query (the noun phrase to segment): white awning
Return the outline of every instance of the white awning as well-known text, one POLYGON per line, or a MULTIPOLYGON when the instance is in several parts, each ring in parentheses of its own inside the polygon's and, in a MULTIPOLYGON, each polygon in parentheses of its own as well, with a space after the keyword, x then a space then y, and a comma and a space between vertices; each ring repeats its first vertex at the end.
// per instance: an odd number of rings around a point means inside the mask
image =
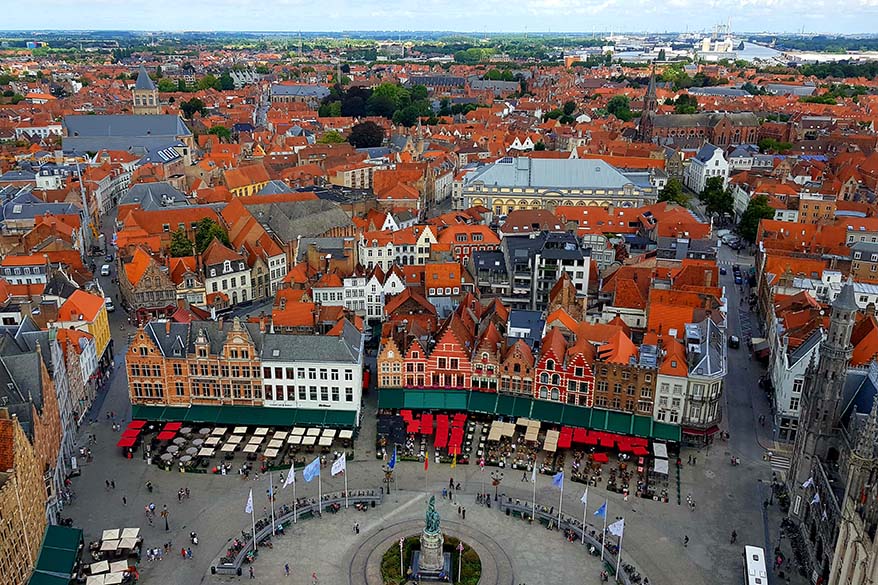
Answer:
POLYGON ((103 531, 101 540, 118 540, 120 537, 120 533, 119 529, 108 529, 103 531))
POLYGON ((105 573, 109 571, 109 565, 108 561, 104 560, 104 561, 97 562, 90 565, 89 571, 92 575, 96 575, 101 573, 105 573))
POLYGON ((656 457, 667 459, 668 455, 667 454, 667 447, 665 443, 661 443, 655 442, 657 443, 653 443, 653 450, 656 457))
POLYGON ((120 538, 124 539, 131 538, 137 538, 139 535, 140 528, 134 527, 129 528, 123 528, 120 538))
POLYGON ((119 573, 123 572, 128 571, 130 565, 129 565, 128 561, 124 560, 119 560, 121 561, 116 561, 110 564, 110 573, 119 573))
POLYGON ((658 458, 654 460, 654 471, 664 475, 668 475, 669 468, 667 459, 658 459, 658 458))

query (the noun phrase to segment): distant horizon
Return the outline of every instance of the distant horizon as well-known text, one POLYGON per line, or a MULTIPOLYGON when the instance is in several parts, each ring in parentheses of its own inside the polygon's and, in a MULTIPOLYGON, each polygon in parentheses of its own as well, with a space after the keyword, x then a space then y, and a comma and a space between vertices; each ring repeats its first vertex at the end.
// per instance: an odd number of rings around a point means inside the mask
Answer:
MULTIPOLYGON (((539 37, 562 37, 567 35, 587 37, 626 36, 663 36, 705 34, 712 33, 713 29, 671 30, 660 31, 638 30, 556 31, 548 30, 496 30, 492 31, 437 29, 369 29, 305 30, 207 29, 134 29, 112 28, 47 28, 35 29, 18 28, 12 29, 0 29, 0 34, 37 34, 46 33, 57 34, 66 32, 79 34, 92 33, 185 34, 234 34, 295 36, 300 34, 309 36, 322 35, 368 34, 373 35, 384 33, 390 35, 398 34, 413 35, 423 34, 434 35, 442 34, 470 36, 502 36, 525 35, 539 37)), ((756 30, 731 30, 732 36, 762 36, 815 37, 820 36, 857 38, 878 38, 878 32, 849 32, 756 30)))
POLYGON ((871 32, 861 30, 865 23, 878 21, 878 4, 873 0, 838 0, 830 5, 823 0, 743 0, 732 8, 719 0, 552 0, 483 0, 478 3, 464 3, 453 0, 383 0, 379 2, 343 0, 192 0, 123 0, 30 0, 26 10, 5 11, 3 28, 9 32, 70 31, 167 32, 212 32, 269 34, 296 33, 300 30, 319 32, 402 32, 406 31, 481 34, 521 34, 536 28, 546 34, 589 34, 594 31, 647 31, 657 34, 674 29, 696 32, 709 31, 716 25, 731 22, 732 33, 740 30, 775 31, 767 34, 795 34, 805 30, 808 34, 861 35, 871 32), (41 26, 33 27, 35 14, 41 26))

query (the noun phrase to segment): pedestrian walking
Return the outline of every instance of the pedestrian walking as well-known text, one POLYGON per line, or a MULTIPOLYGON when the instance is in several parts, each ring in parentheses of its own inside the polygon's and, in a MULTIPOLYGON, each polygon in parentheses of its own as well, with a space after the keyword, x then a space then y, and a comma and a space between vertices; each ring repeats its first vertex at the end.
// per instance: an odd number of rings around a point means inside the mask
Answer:
POLYGON ((312 576, 311 577, 312 581, 312 585, 318 585, 318 578, 316 572, 312 572, 312 576))
POLYGON ((458 510, 457 510, 459 518, 462 514, 462 507, 460 506, 458 506, 458 510))
POLYGON ((443 499, 447 499, 447 490, 448 489, 444 488, 442 490, 442 495, 443 499))
POLYGON ((186 559, 186 550, 185 548, 181 548, 181 555, 183 559, 186 559))
POLYGON ((287 564, 286 562, 284 566, 285 576, 289 576, 290 574, 290 570, 288 562, 287 564))
POLYGON ((123 506, 127 506, 127 499, 123 494, 122 499, 123 506))
POLYGON ((186 551, 187 553, 187 558, 191 559, 192 557, 192 553, 191 548, 187 547, 186 551))
POLYGON ((466 514, 466 510, 464 507, 462 510, 462 519, 465 520, 466 514))
POLYGON ((449 491, 450 491, 454 490, 454 481, 452 476, 449 481, 449 491))
POLYGON ((252 566, 252 564, 249 568, 249 579, 255 579, 254 570, 252 566))
POLYGON ((189 499, 190 495, 190 491, 188 487, 186 487, 184 491, 186 500, 187 499, 189 499))
POLYGON ((692 464, 693 466, 697 464, 697 457, 693 457, 692 460, 692 464))
POLYGON ((684 547, 688 547, 689 538, 688 535, 684 535, 684 547))
POLYGON ((692 458, 691 453, 688 457, 688 464, 692 465, 692 458))
POLYGON ((105 490, 109 490, 110 488, 110 482, 109 480, 105 480, 105 490))
POLYGON ((355 525, 355 532, 356 534, 360 534, 360 525, 358 521, 355 525))
POLYGON ((523 474, 521 480, 523 482, 528 482, 527 471, 525 470, 524 469, 523 474))
POLYGON ((110 485, 111 485, 111 489, 115 489, 115 481, 113 480, 111 480, 110 485))
POLYGON ((735 544, 737 539, 737 534, 735 530, 733 530, 731 534, 731 541, 730 539, 731 544, 735 544))

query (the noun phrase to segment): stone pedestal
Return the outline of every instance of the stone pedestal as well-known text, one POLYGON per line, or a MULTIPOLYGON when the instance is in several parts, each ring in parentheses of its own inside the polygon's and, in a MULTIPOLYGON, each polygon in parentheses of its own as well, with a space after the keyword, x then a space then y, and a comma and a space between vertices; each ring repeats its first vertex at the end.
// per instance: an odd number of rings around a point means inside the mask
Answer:
POLYGON ((421 535, 420 542, 419 568, 421 572, 438 572, 444 569, 444 564, 443 547, 444 539, 441 533, 429 533, 425 530, 421 535))

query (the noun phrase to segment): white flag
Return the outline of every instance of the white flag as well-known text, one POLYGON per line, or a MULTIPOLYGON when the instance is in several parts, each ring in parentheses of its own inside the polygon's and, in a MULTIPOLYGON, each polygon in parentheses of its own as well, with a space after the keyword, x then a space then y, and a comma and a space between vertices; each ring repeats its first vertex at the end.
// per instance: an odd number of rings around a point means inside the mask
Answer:
POLYGON ((537 466, 535 461, 532 468, 532 471, 531 482, 534 483, 536 482, 537 466))
POLYGON ((618 521, 613 523, 608 526, 608 530, 612 535, 616 536, 621 537, 624 531, 624 517, 618 521))
POLYGON ((583 504, 587 506, 588 496, 588 489, 587 487, 584 493, 581 497, 580 500, 583 504))
POLYGON ((814 483, 813 477, 809 477, 802 485, 802 489, 806 489, 812 486, 814 483))
POLYGON ((253 500, 252 487, 250 490, 248 499, 246 504, 245 511, 246 513, 251 514, 253 511, 253 500))
POLYGON ((815 493, 815 494, 810 503, 812 504, 810 505, 815 505, 819 503, 820 502, 820 498, 819 493, 815 493))
POLYGON ((345 472, 346 468, 346 454, 342 453, 340 457, 333 462, 331 469, 331 477, 339 474, 345 472))
POLYGON ((286 480, 283 486, 284 490, 288 485, 295 483, 295 463, 293 462, 288 473, 286 480))

